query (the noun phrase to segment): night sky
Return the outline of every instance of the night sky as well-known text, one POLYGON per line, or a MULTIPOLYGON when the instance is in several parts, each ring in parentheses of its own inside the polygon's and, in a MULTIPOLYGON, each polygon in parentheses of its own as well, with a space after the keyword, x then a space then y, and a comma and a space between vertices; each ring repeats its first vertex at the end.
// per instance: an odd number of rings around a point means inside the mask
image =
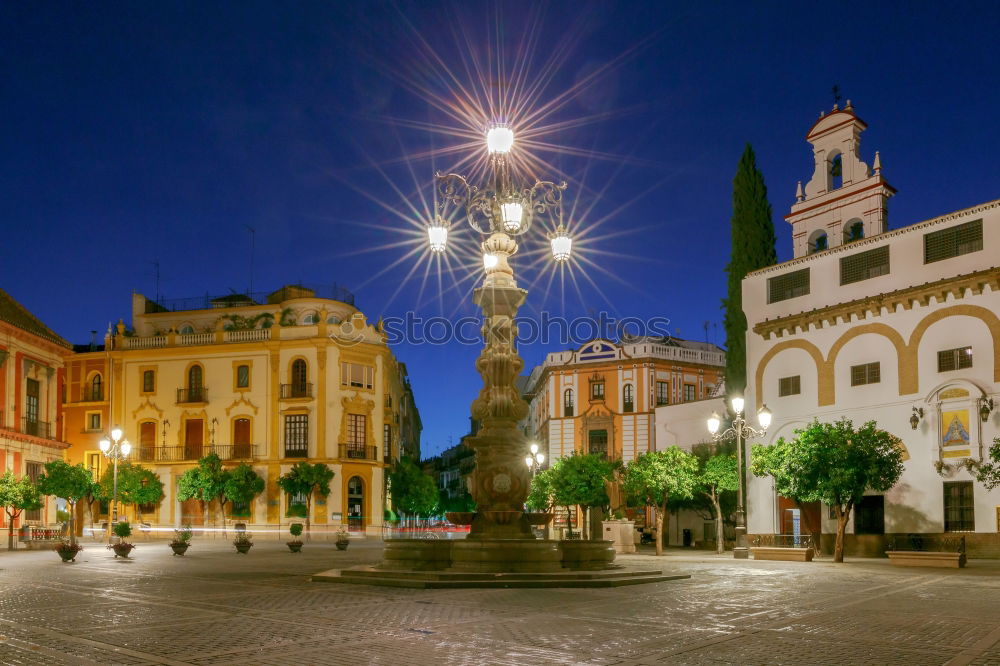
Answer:
MULTIPOLYGON (((820 112, 832 108, 834 84, 871 128, 862 137, 863 160, 880 150, 884 175, 900 192, 890 203, 890 227, 898 227, 1000 197, 1000 87, 1000 5, 994 2, 748 3, 527 3, 200 3, 3 3, 0 7, 0 216, 3 226, 0 285, 61 335, 78 344, 130 313, 130 292, 156 295, 155 261, 160 265, 159 291, 166 299, 246 291, 250 282, 250 227, 255 228, 254 289, 269 290, 290 282, 339 283, 353 291, 367 316, 471 315, 470 280, 438 279, 415 246, 436 171, 457 164, 470 129, 442 109, 455 104, 458 85, 480 100, 522 84, 540 86, 535 107, 557 99, 535 126, 549 128, 542 141, 569 149, 538 154, 570 180, 566 208, 583 257, 561 280, 542 267, 543 237, 525 241, 522 285, 531 288, 529 311, 571 316, 607 311, 615 316, 667 317, 678 336, 723 343, 720 300, 724 295, 733 171, 746 142, 752 143, 769 188, 782 260, 791 257, 790 233, 782 218, 792 203, 796 182, 812 175, 812 155, 803 136, 820 112), (502 57, 507 69, 522 61, 524 68, 480 77, 468 64, 502 57)), ((467 431, 468 406, 480 384, 473 367, 477 346, 398 344, 394 350, 408 366, 424 425, 424 454, 443 449, 467 431)), ((566 344, 521 346, 529 368, 566 344)), ((471 233, 464 233, 468 270, 475 270, 471 233)))

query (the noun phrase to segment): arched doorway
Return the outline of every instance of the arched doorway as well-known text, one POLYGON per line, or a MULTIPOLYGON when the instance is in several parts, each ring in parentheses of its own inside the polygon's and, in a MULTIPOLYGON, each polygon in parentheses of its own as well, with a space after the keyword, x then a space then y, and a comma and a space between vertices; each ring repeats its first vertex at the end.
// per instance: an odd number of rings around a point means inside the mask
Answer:
POLYGON ((348 526, 349 531, 364 531, 365 524, 364 517, 364 483, 360 477, 354 476, 348 482, 347 510, 348 526))

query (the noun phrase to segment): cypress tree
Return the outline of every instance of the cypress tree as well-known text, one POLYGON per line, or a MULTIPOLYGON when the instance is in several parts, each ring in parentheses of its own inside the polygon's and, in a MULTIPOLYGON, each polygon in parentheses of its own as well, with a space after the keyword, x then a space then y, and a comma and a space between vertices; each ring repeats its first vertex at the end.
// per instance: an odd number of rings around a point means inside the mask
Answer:
POLYGON ((728 274, 728 296, 723 301, 727 353, 725 373, 726 390, 729 395, 743 395, 746 385, 746 338, 747 322, 742 305, 741 282, 747 273, 776 263, 775 244, 776 240, 771 207, 768 201, 763 175, 756 165, 755 155, 752 146, 748 143, 739 162, 733 185, 733 213, 731 221, 731 258, 726 270, 728 274))

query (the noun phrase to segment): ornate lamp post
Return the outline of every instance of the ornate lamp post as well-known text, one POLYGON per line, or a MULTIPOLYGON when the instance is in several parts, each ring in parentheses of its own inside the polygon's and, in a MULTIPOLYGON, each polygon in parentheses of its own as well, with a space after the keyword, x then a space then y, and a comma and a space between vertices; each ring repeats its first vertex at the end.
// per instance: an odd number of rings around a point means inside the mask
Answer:
POLYGON ((131 451, 131 445, 127 439, 123 439, 123 433, 120 427, 115 426, 110 433, 110 440, 106 437, 101 439, 99 443, 100 450, 108 458, 113 460, 113 486, 112 519, 109 524, 108 539, 110 544, 111 536, 111 526, 118 521, 117 477, 118 463, 119 459, 125 460, 131 451))
POLYGON ((481 286, 474 291, 473 300, 482 310, 484 347, 475 364, 483 380, 483 388, 472 406, 472 415, 483 427, 467 442, 477 455, 471 491, 479 509, 470 529, 469 539, 534 539, 523 513, 523 503, 527 495, 531 469, 521 461, 527 443, 517 424, 527 413, 529 407, 513 384, 524 365, 515 348, 516 327, 513 321, 528 292, 518 287, 509 259, 518 251, 517 238, 528 233, 536 223, 546 223, 552 231, 548 236, 553 261, 564 262, 571 257, 572 242, 562 222, 562 194, 567 184, 540 180, 529 185, 519 183, 509 160, 515 145, 513 129, 503 124, 493 124, 485 135, 491 173, 490 183, 482 187, 471 185, 459 174, 437 174, 437 207, 435 220, 428 226, 428 239, 431 252, 444 253, 448 242, 449 220, 462 218, 483 237, 480 246, 485 274, 481 286))
POLYGON ((747 559, 749 554, 746 538, 745 484, 744 475, 744 441, 750 437, 762 437, 771 423, 772 415, 765 405, 758 411, 758 420, 762 429, 758 430, 749 425, 744 417, 744 398, 735 395, 731 400, 730 405, 735 416, 730 427, 719 434, 720 416, 714 412, 707 422, 708 430, 716 441, 735 438, 737 445, 738 479, 736 539, 734 550, 734 559, 747 559))
POLYGON ((545 455, 539 451, 539 447, 537 443, 532 443, 530 446, 530 455, 526 456, 524 460, 531 473, 532 479, 540 469, 545 460, 545 455))

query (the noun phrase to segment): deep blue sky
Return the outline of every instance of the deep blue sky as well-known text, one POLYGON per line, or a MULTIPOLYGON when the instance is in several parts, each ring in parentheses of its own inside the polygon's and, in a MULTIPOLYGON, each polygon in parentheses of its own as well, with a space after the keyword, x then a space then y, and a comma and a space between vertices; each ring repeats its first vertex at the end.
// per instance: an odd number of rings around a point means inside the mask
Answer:
MULTIPOLYGON (((447 97, 444 70, 424 57, 432 50, 467 84, 458 49, 504 48, 509 54, 525 44, 528 24, 541 30, 534 52, 533 82, 558 43, 569 48, 542 95, 549 100, 623 54, 632 54, 550 115, 553 123, 605 114, 602 119, 546 137, 554 144, 626 157, 622 160, 545 155, 577 180, 566 196, 591 212, 573 219, 580 229, 606 217, 590 234, 608 254, 590 257, 620 279, 590 271, 606 300, 592 288, 532 290, 531 306, 570 316, 604 308, 620 316, 667 316, 681 337, 704 339, 703 322, 720 322, 728 253, 731 180, 745 142, 752 142, 769 188, 782 260, 790 257, 790 237, 784 221, 797 180, 807 180, 813 167, 805 130, 832 104, 831 87, 836 83, 870 127, 861 140, 865 160, 881 150, 883 172, 900 193, 890 202, 890 224, 894 228, 1000 196, 998 8, 996 3, 787 3, 552 3, 538 16, 527 2, 479 3, 7 3, 0 6, 0 153, 1 285, 65 338, 79 343, 129 312, 131 290, 154 295, 154 261, 160 262, 160 291, 168 298, 243 290, 249 282, 247 224, 257 229, 255 288, 270 289, 291 281, 338 282, 356 290, 359 305, 370 317, 452 313, 469 292, 451 289, 440 302, 418 297, 419 278, 397 290, 415 263, 409 259, 364 285, 358 281, 403 256, 405 248, 360 252, 399 239, 406 225, 372 199, 404 213, 418 186, 430 197, 433 169, 448 166, 450 158, 412 159, 421 150, 446 146, 450 139, 411 126, 412 122, 454 124, 428 102, 427 94, 447 97), (406 90, 419 80, 429 92, 406 90)), ((436 452, 466 432, 468 407, 480 384, 473 367, 476 347, 400 345, 396 351, 409 368, 424 423, 425 452, 436 452)), ((522 347, 529 366, 563 345, 522 347)), ((722 343, 721 324, 708 337, 722 343)))

